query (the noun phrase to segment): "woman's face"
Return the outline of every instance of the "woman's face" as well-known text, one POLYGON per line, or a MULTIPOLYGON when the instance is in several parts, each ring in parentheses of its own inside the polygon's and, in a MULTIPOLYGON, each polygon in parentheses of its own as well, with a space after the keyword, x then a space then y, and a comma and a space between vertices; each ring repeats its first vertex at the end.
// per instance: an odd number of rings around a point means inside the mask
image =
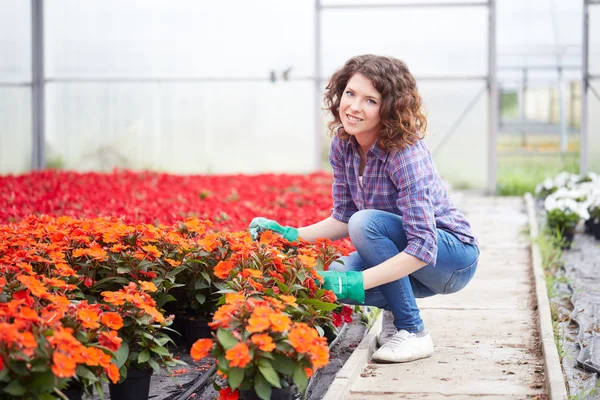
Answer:
POLYGON ((345 131, 350 135, 356 136, 358 141, 373 139, 377 137, 382 128, 381 119, 379 114, 381 101, 381 95, 372 84, 370 80, 360 73, 356 73, 349 80, 340 101, 339 115, 345 131))

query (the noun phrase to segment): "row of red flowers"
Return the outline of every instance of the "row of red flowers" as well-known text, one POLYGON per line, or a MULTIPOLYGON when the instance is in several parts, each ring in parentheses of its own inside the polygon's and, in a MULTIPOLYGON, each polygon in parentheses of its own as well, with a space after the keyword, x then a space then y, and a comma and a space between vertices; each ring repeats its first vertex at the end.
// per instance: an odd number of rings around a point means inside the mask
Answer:
POLYGON ((158 223, 171 224, 189 217, 213 221, 216 230, 245 230, 253 217, 262 216, 276 220, 282 224, 297 226, 316 222, 330 215, 332 203, 331 190, 332 176, 324 172, 305 175, 285 175, 279 174, 214 176, 204 175, 177 175, 149 172, 115 171, 111 173, 80 173, 47 170, 20 175, 0 176, 0 223, 19 221, 31 214, 41 214, 92 218, 100 216, 111 216, 122 217, 127 223, 158 223))
POLYGON ((42 216, 27 218, 18 223, 0 226, 0 390, 14 396, 37 395, 59 390, 73 377, 101 392, 101 382, 107 378, 114 382, 125 376, 128 367, 172 367, 177 364, 167 346, 170 340, 163 331, 173 319, 163 317, 162 306, 175 299, 186 308, 214 312, 220 300, 225 303, 215 314, 213 325, 216 331, 217 344, 222 346, 223 358, 216 351, 220 370, 227 375, 232 389, 248 384, 257 385, 266 391, 265 381, 278 388, 281 380, 273 368, 269 351, 287 359, 296 354, 295 364, 304 368, 293 375, 298 384, 327 361, 322 336, 305 332, 329 322, 329 311, 336 307, 334 295, 314 285, 319 278, 314 266, 325 267, 342 253, 326 240, 313 245, 298 243, 292 246, 277 235, 263 235, 260 242, 253 242, 246 232, 225 233, 212 231, 210 222, 191 218, 171 226, 127 223, 117 218, 80 219, 42 216), (300 338, 312 338, 310 347, 301 347, 300 338))

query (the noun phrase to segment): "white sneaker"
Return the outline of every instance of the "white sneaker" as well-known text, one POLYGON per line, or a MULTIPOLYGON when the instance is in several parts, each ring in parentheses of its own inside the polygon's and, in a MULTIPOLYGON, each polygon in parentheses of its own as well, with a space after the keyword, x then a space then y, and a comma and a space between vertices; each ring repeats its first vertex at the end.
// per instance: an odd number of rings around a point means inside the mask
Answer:
POLYGON ((377 336, 377 340, 378 346, 382 346, 388 342, 398 331, 394 324, 394 317, 392 312, 387 310, 383 310, 382 323, 382 329, 381 333, 377 336))
POLYGON ((426 335, 419 337, 404 330, 399 330, 389 341, 375 352, 372 357, 374 361, 394 363, 407 362, 429 357, 433 354, 434 350, 432 340, 428 331, 426 335))

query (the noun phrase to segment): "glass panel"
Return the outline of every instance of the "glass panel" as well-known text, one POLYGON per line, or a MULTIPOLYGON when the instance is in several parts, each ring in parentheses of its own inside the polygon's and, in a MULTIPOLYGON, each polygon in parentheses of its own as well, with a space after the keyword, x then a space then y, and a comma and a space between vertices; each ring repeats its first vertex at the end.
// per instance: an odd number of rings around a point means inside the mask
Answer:
POLYGON ((590 74, 595 75, 600 79, 600 4, 598 5, 589 6, 589 70, 590 74))
POLYGON ((357 54, 370 53, 394 56, 404 60, 417 78, 422 75, 433 75, 470 74, 485 75, 487 71, 487 7, 477 7, 475 8, 422 8, 374 9, 324 10, 322 22, 322 47, 324 76, 329 76, 349 58, 357 54))
POLYGON ((116 166, 137 169, 152 169, 181 173, 248 173, 274 171, 281 172, 306 172, 312 168, 314 139, 313 85, 309 82, 265 83, 232 83, 205 84, 48 84, 47 89, 47 136, 49 143, 48 160, 55 160, 65 168, 79 170, 110 170, 116 166))
POLYGON ((428 134, 426 141, 433 155, 437 167, 442 177, 452 183, 456 188, 484 188, 487 183, 487 159, 488 127, 487 94, 483 83, 473 82, 420 82, 419 88, 428 118, 428 134), (448 137, 450 130, 473 101, 473 107, 465 115, 457 129, 448 137))
POLYGON ((0 9, 0 82, 19 82, 30 81, 31 77, 31 24, 30 1, 18 0, 1 0, 0 9))
POLYGON ((263 0, 257 1, 235 0, 216 2, 189 0, 177 0, 166 2, 159 0, 86 0, 48 0, 46 4, 47 42, 47 76, 52 77, 146 77, 150 76, 173 77, 251 77, 268 78, 272 69, 278 74, 292 66, 291 78, 313 74, 313 43, 311 36, 313 32, 314 6, 312 1, 280 0, 263 0))
POLYGON ((17 173, 23 173, 29 171, 31 167, 32 149, 31 116, 30 118, 31 100, 31 90, 27 87, 0 87, 0 174, 17 173))

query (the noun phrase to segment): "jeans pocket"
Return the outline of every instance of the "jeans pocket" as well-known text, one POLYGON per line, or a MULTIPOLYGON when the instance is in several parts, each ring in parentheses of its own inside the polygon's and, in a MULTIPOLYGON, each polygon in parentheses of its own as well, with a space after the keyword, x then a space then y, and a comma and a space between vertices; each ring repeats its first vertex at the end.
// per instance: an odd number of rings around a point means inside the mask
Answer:
POLYGON ((470 281, 473 277, 476 271, 478 261, 477 259, 474 263, 464 268, 458 269, 454 271, 450 279, 446 284, 444 290, 443 294, 449 294, 457 292, 464 288, 470 281))

